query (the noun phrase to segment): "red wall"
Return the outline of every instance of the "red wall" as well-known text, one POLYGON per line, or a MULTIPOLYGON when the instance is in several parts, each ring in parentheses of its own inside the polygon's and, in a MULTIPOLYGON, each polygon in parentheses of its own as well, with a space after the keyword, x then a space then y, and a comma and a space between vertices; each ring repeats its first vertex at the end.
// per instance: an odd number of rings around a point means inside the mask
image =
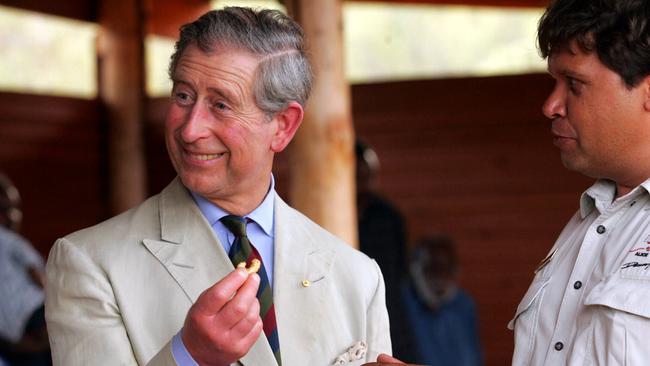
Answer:
POLYGON ((45 256, 56 238, 78 229, 94 224, 105 217, 106 209, 104 179, 106 174, 104 148, 100 118, 100 107, 98 102, 78 99, 5 93, 0 93, 0 170, 8 175, 20 191, 23 203, 24 219, 22 232, 45 256))

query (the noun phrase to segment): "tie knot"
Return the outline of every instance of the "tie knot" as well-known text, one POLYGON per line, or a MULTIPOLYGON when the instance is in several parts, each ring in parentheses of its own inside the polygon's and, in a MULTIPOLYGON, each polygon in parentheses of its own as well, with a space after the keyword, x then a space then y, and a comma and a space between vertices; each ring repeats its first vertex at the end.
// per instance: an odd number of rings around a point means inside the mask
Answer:
POLYGON ((238 216, 233 215, 229 215, 221 218, 220 220, 224 225, 229 230, 237 237, 247 237, 246 230, 246 226, 247 222, 245 218, 238 216))

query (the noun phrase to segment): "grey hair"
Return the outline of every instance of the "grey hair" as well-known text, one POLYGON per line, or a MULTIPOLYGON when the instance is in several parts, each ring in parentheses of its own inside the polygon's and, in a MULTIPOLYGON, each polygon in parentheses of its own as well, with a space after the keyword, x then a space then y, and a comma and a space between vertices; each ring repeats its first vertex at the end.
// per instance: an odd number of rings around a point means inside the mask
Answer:
POLYGON ((227 7, 221 10, 215 10, 208 12, 193 22, 183 25, 180 29, 180 37, 175 46, 175 51, 171 58, 169 73, 172 78, 184 50, 190 45, 195 44, 205 53, 213 52, 218 47, 241 49, 259 57, 253 89, 256 105, 267 114, 271 116, 286 108, 290 102, 296 101, 304 107, 311 91, 312 79, 311 68, 304 47, 303 32, 299 25, 289 17, 279 11, 266 9, 258 10, 241 7, 227 7))

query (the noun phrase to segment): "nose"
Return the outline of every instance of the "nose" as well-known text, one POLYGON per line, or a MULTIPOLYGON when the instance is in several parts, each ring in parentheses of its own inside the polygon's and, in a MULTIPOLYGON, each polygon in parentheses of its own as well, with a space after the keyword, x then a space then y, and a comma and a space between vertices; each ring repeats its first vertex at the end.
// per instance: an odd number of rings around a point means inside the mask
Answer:
POLYGON ((195 103, 180 131, 183 141, 187 143, 191 143, 203 138, 206 138, 209 134, 210 113, 202 105, 202 103, 195 103))
POLYGON ((550 119, 554 119, 561 118, 566 116, 566 93, 562 87, 557 82, 556 84, 544 103, 542 107, 542 111, 545 116, 550 119))

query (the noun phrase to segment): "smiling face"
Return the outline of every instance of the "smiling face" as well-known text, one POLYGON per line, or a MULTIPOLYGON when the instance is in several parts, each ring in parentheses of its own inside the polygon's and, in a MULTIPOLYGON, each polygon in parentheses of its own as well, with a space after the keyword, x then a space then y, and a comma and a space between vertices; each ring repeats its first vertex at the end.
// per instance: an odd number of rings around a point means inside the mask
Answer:
POLYGON ((167 116, 165 132, 167 149, 175 170, 186 187, 234 214, 246 214, 260 203, 268 190, 274 153, 283 149, 287 145, 278 142, 278 126, 282 126, 278 116, 269 118, 256 106, 252 92, 255 72, 258 62, 257 58, 243 51, 220 48, 208 55, 192 44, 183 53, 173 75, 172 103, 167 116))
POLYGON ((645 80, 635 87, 631 88, 627 87, 619 75, 605 66, 594 53, 584 53, 574 42, 566 49, 559 50, 551 55, 548 62, 548 68, 551 75, 555 80, 555 86, 543 106, 543 113, 552 120, 551 128, 554 145, 560 149, 562 162, 567 168, 595 178, 607 178, 622 184, 630 184, 634 187, 646 179, 650 171, 639 165, 639 160, 650 156, 650 122, 647 109, 648 86, 645 80))

